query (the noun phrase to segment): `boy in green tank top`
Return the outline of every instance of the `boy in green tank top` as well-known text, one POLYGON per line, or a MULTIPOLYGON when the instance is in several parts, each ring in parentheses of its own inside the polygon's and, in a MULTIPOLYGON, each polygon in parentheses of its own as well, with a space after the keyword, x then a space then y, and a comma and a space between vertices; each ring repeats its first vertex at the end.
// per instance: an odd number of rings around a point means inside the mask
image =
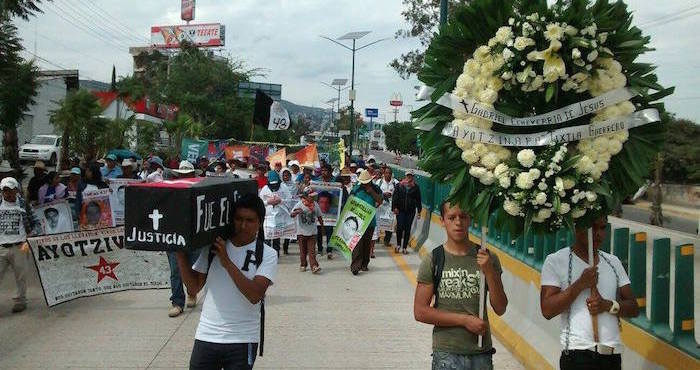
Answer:
POLYGON ((470 370, 493 369, 491 335, 486 314, 483 320, 478 317, 480 297, 479 285, 480 273, 484 274, 491 306, 496 314, 501 315, 505 312, 508 301, 504 291, 501 279, 502 270, 498 258, 468 240, 469 215, 455 205, 443 203, 440 208, 442 221, 447 232, 447 242, 425 258, 420 265, 414 303, 414 314, 417 321, 433 325, 433 369, 455 369, 470 370), (442 264, 442 272, 435 290, 436 270, 439 271, 442 264), (483 335, 482 347, 478 345, 478 335, 483 335), (431 306, 434 296, 435 304, 431 306))

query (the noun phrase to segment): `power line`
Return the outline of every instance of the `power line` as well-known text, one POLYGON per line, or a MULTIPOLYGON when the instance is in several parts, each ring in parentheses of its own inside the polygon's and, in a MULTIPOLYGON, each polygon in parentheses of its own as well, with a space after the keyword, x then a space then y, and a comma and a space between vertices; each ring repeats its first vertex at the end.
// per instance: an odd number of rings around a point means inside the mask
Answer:
POLYGON ((689 12, 695 9, 700 8, 700 4, 697 4, 684 9, 679 10, 673 13, 668 14, 664 15, 652 20, 643 23, 638 26, 641 27, 647 27, 653 24, 658 23, 662 24, 674 19, 679 16, 681 16, 685 13, 689 12))
POLYGON ((133 31, 130 27, 121 22, 116 18, 98 5, 97 3, 83 0, 78 0, 82 3, 86 4, 106 16, 108 20, 109 20, 115 25, 121 28, 130 34, 135 35, 135 39, 139 40, 139 42, 145 41, 145 42, 149 43, 150 39, 141 35, 137 32, 133 31))
POLYGON ((91 21, 97 28, 101 29, 117 38, 129 43, 133 43, 140 39, 129 33, 124 31, 121 28, 115 27, 109 19, 98 13, 84 3, 79 4, 75 3, 72 5, 67 2, 65 4, 86 19, 91 21))
MULTIPOLYGON (((28 50, 24 49, 23 51, 27 52, 27 53, 32 55, 34 58, 39 60, 53 67, 58 68, 62 70, 68 70, 71 68, 67 68, 54 62, 43 57, 28 50)), ((100 81, 88 75, 84 75, 86 78, 91 80, 98 81, 100 81)), ((75 69, 79 70, 77 65, 75 69)))
POLYGON ((123 35, 119 35, 111 29, 107 28, 105 22, 101 19, 97 19, 93 16, 84 12, 82 7, 73 5, 67 1, 64 1, 62 4, 67 8, 63 10, 65 10, 73 15, 77 19, 99 32, 103 35, 108 36, 112 38, 117 42, 126 45, 127 43, 123 41, 124 39, 123 35))
POLYGON ((82 21, 71 16, 63 9, 55 5, 55 3, 50 3, 54 5, 53 8, 49 6, 45 7, 53 12, 61 18, 68 23, 84 32, 90 34, 99 40, 103 42, 108 43, 115 47, 119 49, 124 48, 124 46, 119 44, 102 35, 97 31, 88 26, 84 25, 82 21), (81 24, 75 23, 66 17, 69 17, 81 24), (57 12, 60 11, 61 13, 57 12))
POLYGON ((85 54, 85 52, 70 47, 58 41, 48 37, 42 34, 38 34, 35 36, 37 36, 48 41, 68 50, 75 52, 82 56, 87 56, 94 60, 95 61, 100 63, 109 64, 106 60, 85 54))
POLYGON ((685 14, 676 16, 675 18, 670 18, 663 22, 657 23, 647 26, 646 27, 647 29, 650 28, 662 25, 665 25, 672 21, 677 21, 692 17, 693 16, 700 14, 700 10, 699 10, 692 13, 685 14))

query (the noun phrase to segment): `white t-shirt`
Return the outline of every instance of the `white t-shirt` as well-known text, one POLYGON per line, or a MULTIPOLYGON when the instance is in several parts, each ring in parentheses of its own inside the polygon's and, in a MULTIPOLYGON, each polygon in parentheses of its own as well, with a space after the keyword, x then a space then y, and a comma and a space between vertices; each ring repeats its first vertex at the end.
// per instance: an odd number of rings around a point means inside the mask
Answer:
POLYGON ((320 208, 315 201, 314 204, 313 209, 310 209, 300 201, 294 206, 294 209, 299 209, 302 211, 296 216, 297 230, 297 235, 306 236, 312 236, 317 234, 317 230, 316 221, 318 217, 322 215, 320 208))
POLYGON ((389 193, 393 195, 393 193, 398 182, 395 178, 392 178, 388 183, 383 177, 378 181, 377 185, 381 188, 382 194, 385 193, 389 193))
POLYGON ((0 244, 11 244, 23 242, 26 240, 26 232, 23 220, 23 217, 26 217, 26 210, 19 206, 19 201, 11 202, 3 200, 0 203, 0 244))
MULTIPOLYGON (((208 274, 205 286, 206 292, 199 324, 196 331, 195 338, 202 341, 224 344, 229 343, 258 343, 260 327, 260 303, 252 305, 235 284, 231 277, 222 265, 219 258, 215 257, 212 262, 211 268, 208 268, 208 258, 210 247, 206 247, 201 250, 199 257, 193 266, 194 271, 208 274)), ((230 259, 248 279, 252 279, 256 276, 262 276, 274 282, 277 271, 277 254, 271 247, 264 245, 263 260, 258 268, 255 263, 255 251, 256 241, 241 247, 236 247, 228 240, 227 245, 227 252, 230 259), (243 269, 248 259, 247 272, 243 269)))
MULTIPOLYGON (((592 319, 585 302, 590 295, 590 289, 584 289, 570 306, 571 318, 571 324, 569 338, 569 350, 594 348, 596 344, 593 339, 592 319)), ((597 288, 602 298, 608 300, 616 300, 617 289, 631 283, 620 261, 616 256, 600 251, 601 256, 598 265, 599 278, 597 288), (620 279, 616 287, 616 276, 610 265, 614 267, 620 279), (605 260, 611 261, 609 265, 605 260)), ((541 275, 541 285, 558 287, 563 290, 568 287, 568 265, 570 248, 564 248, 548 256, 543 265, 541 275)), ((598 314, 599 336, 599 344, 614 347, 617 354, 622 350, 617 316, 606 312, 598 314)), ((571 283, 575 282, 581 275, 584 269, 589 266, 587 262, 579 258, 576 254, 572 254, 572 264, 571 283)), ((566 345, 567 313, 563 312, 560 316, 561 335, 560 339, 563 349, 566 345)))

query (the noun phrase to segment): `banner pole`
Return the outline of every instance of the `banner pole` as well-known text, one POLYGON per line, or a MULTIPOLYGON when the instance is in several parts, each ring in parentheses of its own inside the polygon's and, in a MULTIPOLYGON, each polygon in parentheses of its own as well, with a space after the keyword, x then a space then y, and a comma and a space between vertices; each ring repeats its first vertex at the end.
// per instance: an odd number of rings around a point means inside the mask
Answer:
MULTIPOLYGON (((589 264, 591 267, 595 266, 594 254, 593 247, 593 229, 589 227, 588 232, 588 256, 589 264)), ((597 344, 599 340, 598 325, 598 319, 597 315, 592 315, 592 322, 594 341, 597 344)), ((595 286, 591 288, 591 297, 600 295, 597 289, 595 286)))
MULTIPOLYGON (((486 299, 485 278, 483 272, 480 272, 479 285, 479 318, 484 320, 485 314, 486 299)), ((486 223, 482 221, 481 228, 481 248, 487 251, 486 242, 486 238, 487 230, 486 223)), ((481 347, 483 346, 483 335, 478 335, 478 346, 481 347)))

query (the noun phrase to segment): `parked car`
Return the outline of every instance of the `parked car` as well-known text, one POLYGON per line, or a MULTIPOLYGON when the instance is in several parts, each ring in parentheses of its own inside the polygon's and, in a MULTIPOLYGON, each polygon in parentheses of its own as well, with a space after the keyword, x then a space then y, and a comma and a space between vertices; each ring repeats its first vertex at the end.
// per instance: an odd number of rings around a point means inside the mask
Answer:
POLYGON ((55 166, 60 157, 61 145, 61 137, 56 135, 36 135, 27 143, 20 146, 19 153, 20 161, 24 161, 41 160, 46 162, 50 166, 55 166))

